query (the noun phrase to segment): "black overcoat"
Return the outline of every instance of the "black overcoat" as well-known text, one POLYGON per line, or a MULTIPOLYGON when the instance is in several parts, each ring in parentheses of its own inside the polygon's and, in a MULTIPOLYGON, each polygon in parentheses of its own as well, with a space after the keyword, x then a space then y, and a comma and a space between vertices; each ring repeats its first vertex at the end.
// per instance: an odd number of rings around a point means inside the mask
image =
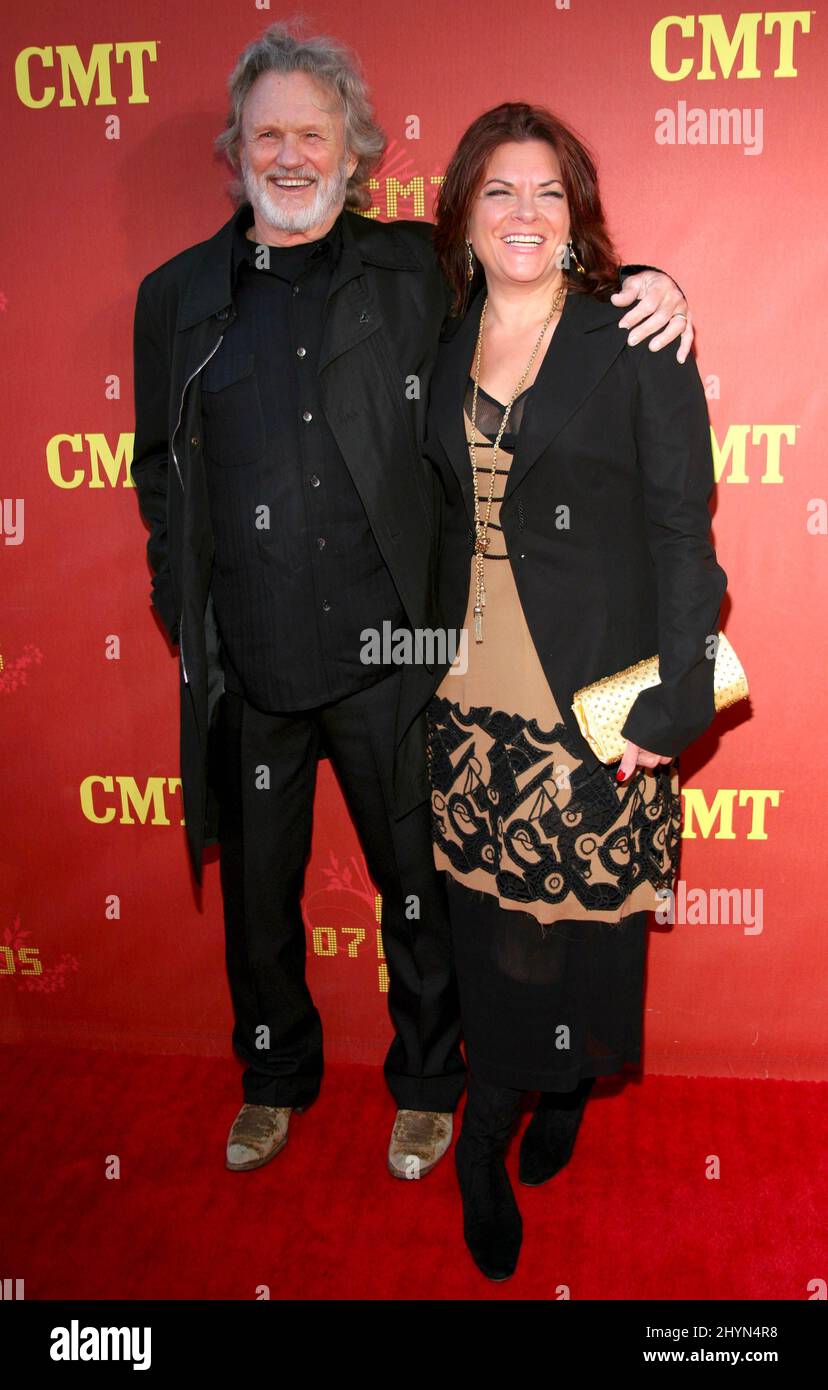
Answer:
MULTIPOLYGON (((231 288, 232 217, 213 237, 178 254, 147 275, 139 285, 134 320, 135 435, 132 468, 140 511, 149 527, 147 550, 152 578, 151 598, 170 640, 180 647, 180 768, 188 844, 196 880, 201 882, 203 846, 216 841, 218 804, 209 773, 210 736, 224 680, 210 583, 214 551, 202 443, 200 373, 217 351, 235 314, 231 288)), ((449 300, 432 248, 432 225, 408 220, 383 224, 347 210, 343 216, 343 251, 331 285, 318 368, 324 412, 363 502, 371 526, 413 628, 433 626, 434 544, 430 473, 422 452, 429 381, 449 300)), ((428 795, 423 720, 414 720, 401 729, 395 764, 396 813, 400 816, 428 795)))

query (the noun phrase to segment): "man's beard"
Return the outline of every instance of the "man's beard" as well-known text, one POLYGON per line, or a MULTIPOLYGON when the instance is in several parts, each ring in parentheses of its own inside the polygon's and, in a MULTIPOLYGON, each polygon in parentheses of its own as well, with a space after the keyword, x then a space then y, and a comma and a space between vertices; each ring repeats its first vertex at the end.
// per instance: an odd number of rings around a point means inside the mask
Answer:
POLYGON ((246 195, 258 216, 273 229, 291 232, 305 232, 325 222, 343 207, 348 180, 347 161, 343 160, 338 170, 326 178, 321 178, 316 170, 288 170, 272 169, 260 176, 253 173, 246 160, 242 157, 242 173, 246 195), (314 195, 310 204, 296 210, 280 207, 269 189, 269 179, 273 177, 296 178, 312 178, 316 180, 314 195))

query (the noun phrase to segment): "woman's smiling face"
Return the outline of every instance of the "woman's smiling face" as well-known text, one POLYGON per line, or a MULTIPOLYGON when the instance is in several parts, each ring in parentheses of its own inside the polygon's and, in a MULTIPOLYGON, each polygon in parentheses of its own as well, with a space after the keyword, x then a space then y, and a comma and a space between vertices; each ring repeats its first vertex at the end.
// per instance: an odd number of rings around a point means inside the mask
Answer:
POLYGON ((475 254, 483 266, 488 282, 535 283, 554 279, 563 263, 563 250, 570 236, 569 206, 561 176, 560 162, 552 146, 545 139, 503 143, 497 147, 488 160, 481 185, 474 200, 467 233, 475 254))

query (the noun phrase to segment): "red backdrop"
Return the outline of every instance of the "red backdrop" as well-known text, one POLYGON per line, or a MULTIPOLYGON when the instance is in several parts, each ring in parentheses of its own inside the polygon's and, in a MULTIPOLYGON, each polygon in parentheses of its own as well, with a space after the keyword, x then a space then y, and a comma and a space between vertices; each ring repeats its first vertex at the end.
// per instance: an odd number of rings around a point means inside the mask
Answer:
MULTIPOLYGON (((826 591, 824 286, 828 277, 824 184, 826 58, 821 11, 749 12, 730 0, 716 0, 715 13, 673 15, 659 0, 525 0, 517 9, 495 2, 341 0, 306 11, 316 31, 338 34, 361 54, 390 146, 374 190, 375 216, 429 217, 440 174, 463 127, 483 109, 508 98, 542 102, 563 114, 597 150, 612 229, 624 258, 668 267, 686 290, 696 317, 699 366, 707 387, 718 461, 712 532, 730 583, 722 623, 749 673, 753 699, 718 716, 712 731, 682 757, 685 817, 680 889, 687 903, 673 926, 651 922, 645 1063, 649 1072, 826 1078, 826 869, 821 811, 828 766, 822 719, 826 591)), ((210 850, 201 902, 195 901, 180 820, 177 666, 149 609, 145 537, 128 471, 132 442, 131 328, 135 289, 143 274, 182 247, 209 236, 230 215, 225 172, 210 150, 224 119, 226 77, 243 45, 281 12, 253 5, 110 0, 77 5, 6 0, 2 92, 7 159, 0 318, 4 347, 2 614, 0 633, 4 824, 0 848, 0 1039, 85 1042, 126 1049, 231 1053, 217 852, 210 850)), ((374 889, 329 767, 322 765, 306 900, 310 969, 332 1059, 379 1061, 389 1038, 374 889)))

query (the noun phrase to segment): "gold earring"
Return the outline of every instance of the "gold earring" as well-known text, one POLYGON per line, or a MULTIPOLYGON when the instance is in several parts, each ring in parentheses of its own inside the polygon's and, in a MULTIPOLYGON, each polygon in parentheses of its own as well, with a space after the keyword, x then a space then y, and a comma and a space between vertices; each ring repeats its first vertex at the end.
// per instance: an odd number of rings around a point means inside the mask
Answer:
POLYGON ((576 269, 579 274, 585 274, 585 270, 584 267, 579 260, 573 246, 572 239, 570 236, 567 246, 567 249, 570 259, 574 262, 576 269))
POLYGON ((466 239, 468 258, 467 280, 472 281, 475 273, 474 260, 471 244, 469 239, 466 239))

